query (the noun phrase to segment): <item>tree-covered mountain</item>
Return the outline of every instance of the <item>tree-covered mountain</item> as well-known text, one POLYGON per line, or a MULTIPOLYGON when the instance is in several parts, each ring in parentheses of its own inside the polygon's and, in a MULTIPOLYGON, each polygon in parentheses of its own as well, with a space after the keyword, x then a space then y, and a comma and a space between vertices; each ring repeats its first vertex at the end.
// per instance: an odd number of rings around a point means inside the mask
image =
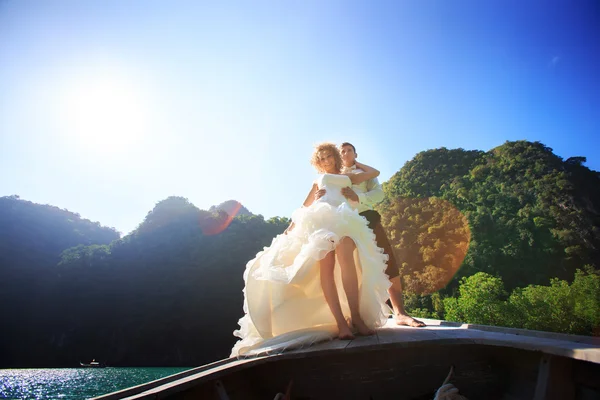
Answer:
POLYGON ((249 216, 253 214, 250 211, 240 203, 234 200, 229 200, 215 206, 211 206, 208 211, 212 213, 215 213, 219 211, 223 211, 230 215, 241 216, 249 216))
MULTIPOLYGON (((194 366, 227 357, 235 339, 232 334, 242 313, 242 274, 247 262, 289 224, 288 218, 265 218, 252 214, 239 203, 231 200, 202 211, 182 197, 170 197, 157 203, 133 233, 122 238, 113 230, 82 219, 76 214, 50 206, 40 206, 12 196, 0 198, 0 308, 5 322, 0 340, 0 367, 71 366, 93 357, 113 365, 194 366)), ((543 144, 520 141, 507 143, 488 152, 440 149, 420 152, 383 185, 387 198, 378 206, 399 260, 407 297, 407 307, 414 312, 444 318, 502 323, 536 329, 557 329, 567 332, 590 333, 600 304, 600 175, 584 166, 585 159, 575 156, 564 161, 543 144), (507 315, 504 319, 477 313, 477 305, 486 302, 507 315), (555 310, 576 315, 577 321, 571 324, 555 324, 555 310), (588 299, 584 305, 556 303, 568 298, 588 299), (476 291, 479 286, 496 289, 476 291), (482 293, 491 297, 480 300, 482 293)))
MULTIPOLYGON (((436 266, 446 270, 454 263, 449 260, 442 261, 440 247, 459 242, 464 256, 464 242, 470 243, 464 261, 456 279, 479 272, 500 276, 509 289, 530 284, 549 284, 551 278, 572 280, 576 269, 589 265, 596 269, 600 268, 600 174, 584 166, 585 158, 575 157, 564 160, 554 154, 551 149, 538 142, 517 141, 506 143, 488 152, 440 149, 426 151, 418 154, 401 168, 384 186, 387 200, 379 206, 384 224, 395 241, 400 258, 413 257, 412 262, 404 266, 407 283, 416 276, 410 271, 421 272, 436 266), (431 253, 438 253, 438 261, 431 263, 431 253), (431 199, 437 199, 437 206, 430 204, 431 199), (431 241, 437 235, 439 239, 431 241)), ((448 256, 457 254, 448 249, 448 256)))
MULTIPOLYGON (((217 206, 214 213, 199 209, 182 197, 171 197, 158 203, 134 232, 125 237, 103 242, 68 242, 57 257, 24 267, 18 259, 8 268, 4 264, 0 270, 0 280, 13 283, 13 290, 5 293, 5 306, 11 312, 1 340, 1 367, 30 366, 74 366, 80 360, 95 358, 116 365, 174 365, 193 366, 226 357, 235 340, 232 333, 242 313, 242 275, 246 262, 288 226, 287 219, 275 218, 265 221, 262 216, 250 215, 233 216, 217 206), (44 276, 43 282, 31 281, 33 276, 44 276)), ((37 239, 14 235, 12 252, 24 251, 19 243, 37 239)), ((61 233, 61 221, 44 227, 46 235, 61 233)), ((232 209, 246 210, 239 204, 232 209)))
POLYGON ((79 214, 48 205, 42 205, 23 200, 16 196, 0 197, 0 266, 4 268, 11 267, 16 268, 43 265, 55 265, 60 259, 60 255, 63 250, 78 245, 108 244, 120 237, 115 229, 101 226, 100 223, 81 218, 79 214))
MULTIPOLYGON (((38 332, 44 329, 45 322, 54 315, 43 315, 43 307, 57 299, 54 289, 54 270, 61 258, 62 251, 76 245, 106 245, 120 237, 114 229, 103 227, 98 223, 81 218, 80 215, 53 206, 37 204, 23 200, 16 196, 0 197, 0 314, 3 320, 2 335, 0 342, 0 367, 11 363, 11 348, 27 353, 33 351, 21 348, 21 343, 35 343, 39 337, 38 332)), ((17 352, 13 357, 19 357, 17 352)))

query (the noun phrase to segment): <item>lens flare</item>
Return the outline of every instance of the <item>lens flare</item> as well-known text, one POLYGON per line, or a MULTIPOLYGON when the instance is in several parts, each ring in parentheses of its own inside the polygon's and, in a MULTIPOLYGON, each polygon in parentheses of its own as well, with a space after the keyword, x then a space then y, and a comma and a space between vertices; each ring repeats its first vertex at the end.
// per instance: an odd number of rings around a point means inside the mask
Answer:
POLYGON ((199 223, 202 231, 204 235, 216 235, 224 231, 230 224, 241 208, 242 204, 236 201, 232 201, 225 204, 216 211, 216 212, 209 215, 201 215, 199 223))
POLYGON ((392 244, 406 291, 418 294, 431 294, 445 287, 452 279, 464 261, 470 242, 471 234, 467 218, 455 207, 449 201, 432 197, 430 198, 397 198, 381 207, 382 223, 392 244))

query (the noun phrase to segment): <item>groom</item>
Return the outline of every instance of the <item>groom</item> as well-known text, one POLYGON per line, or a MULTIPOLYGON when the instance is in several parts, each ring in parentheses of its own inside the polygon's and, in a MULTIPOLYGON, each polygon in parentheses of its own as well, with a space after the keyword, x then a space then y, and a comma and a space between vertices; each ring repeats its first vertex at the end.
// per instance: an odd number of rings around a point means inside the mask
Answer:
MULTIPOLYGON (((409 316, 404 309, 402 284, 399 274, 399 269, 393 251, 381 222, 381 217, 379 213, 373 209, 373 205, 383 200, 384 194, 381 186, 376 178, 375 178, 349 188, 342 189, 342 193, 348 200, 358 203, 358 212, 367 219, 370 227, 375 234, 378 247, 383 248, 385 253, 389 258, 385 272, 388 276, 392 285, 388 290, 393 308, 396 322, 399 325, 405 325, 415 327, 424 327, 424 323, 409 316)), ((340 150, 344 167, 342 172, 346 173, 357 169, 355 162, 357 155, 354 145, 346 142, 340 146, 340 150)))

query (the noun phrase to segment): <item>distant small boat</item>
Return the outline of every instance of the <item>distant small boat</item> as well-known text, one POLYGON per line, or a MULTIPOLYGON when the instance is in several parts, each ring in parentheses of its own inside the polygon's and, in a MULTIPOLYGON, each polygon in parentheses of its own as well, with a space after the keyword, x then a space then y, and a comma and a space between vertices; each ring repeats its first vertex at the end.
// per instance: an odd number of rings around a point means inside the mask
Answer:
POLYGON ((94 359, 88 364, 79 362, 81 367, 90 368, 102 368, 107 367, 99 362, 98 362, 94 359))

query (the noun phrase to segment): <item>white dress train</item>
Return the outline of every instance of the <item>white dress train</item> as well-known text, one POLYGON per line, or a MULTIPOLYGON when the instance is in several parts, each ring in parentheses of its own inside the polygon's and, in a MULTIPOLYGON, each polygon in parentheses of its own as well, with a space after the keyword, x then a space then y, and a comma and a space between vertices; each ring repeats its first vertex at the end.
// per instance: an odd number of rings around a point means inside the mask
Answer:
MULTIPOLYGON (((347 236, 353 239, 356 245, 354 255, 359 285, 359 305, 361 317, 369 328, 373 329, 383 325, 388 317, 389 309, 385 303, 388 297, 387 290, 391 284, 385 272, 387 257, 376 244, 373 232, 368 227, 366 219, 358 214, 341 194, 341 188, 351 186, 350 179, 346 175, 322 174, 316 181, 320 189, 326 189, 326 195, 314 202, 311 206, 298 209, 292 214, 294 229, 286 235, 282 234, 273 239, 272 243, 248 262, 244 274, 244 315, 239 321, 240 328, 233 333, 241 339, 233 346, 231 356, 239 356, 281 352, 287 349, 298 348, 335 337, 337 333, 337 326, 323 294, 320 279, 320 260, 330 251, 334 250, 340 239, 347 236)), ((349 317, 350 313, 341 278, 341 271, 336 259, 335 280, 344 316, 349 317)))

